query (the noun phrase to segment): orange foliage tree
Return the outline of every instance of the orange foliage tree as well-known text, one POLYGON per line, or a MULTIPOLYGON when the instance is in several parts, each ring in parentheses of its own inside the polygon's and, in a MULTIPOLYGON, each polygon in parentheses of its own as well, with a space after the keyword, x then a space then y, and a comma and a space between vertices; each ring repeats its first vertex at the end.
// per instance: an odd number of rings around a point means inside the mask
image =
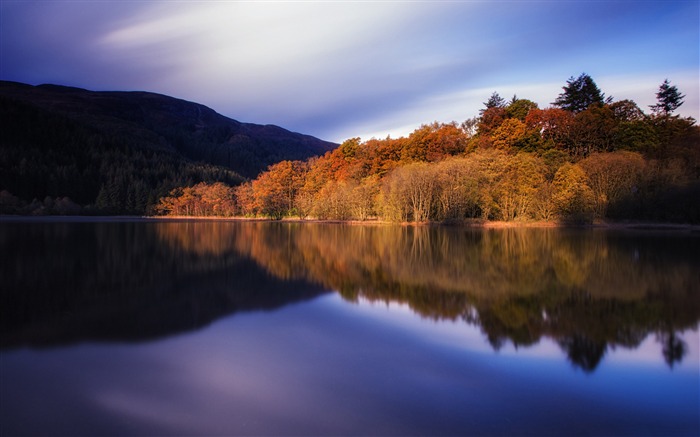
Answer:
POLYGON ((525 123, 529 127, 538 131, 543 141, 548 142, 550 145, 559 149, 566 149, 568 140, 570 136, 573 123, 573 113, 557 108, 535 109, 530 110, 525 119, 525 123))
POLYGON ((402 161, 407 162, 423 161, 432 162, 438 161, 450 156, 458 155, 464 152, 466 147, 468 138, 464 131, 455 123, 443 124, 435 122, 431 124, 422 126, 411 133, 405 142, 402 152, 402 161))
POLYGON ((225 184, 219 182, 211 184, 201 182, 191 187, 177 188, 171 191, 169 195, 162 198, 155 207, 156 213, 160 215, 175 216, 231 216, 235 215, 236 211, 234 199, 235 193, 234 189, 225 184))
POLYGON ((295 211, 295 203, 297 194, 304 184, 305 175, 308 170, 308 165, 300 161, 282 161, 269 167, 267 171, 260 174, 257 179, 252 182, 253 202, 253 210, 259 214, 279 219, 286 215, 293 215, 295 211))
POLYGON ((589 222, 592 218, 594 207, 594 195, 587 183, 587 177, 585 172, 579 165, 575 164, 565 163, 557 172, 554 177, 553 184, 553 200, 559 217, 563 219, 578 222, 589 222))

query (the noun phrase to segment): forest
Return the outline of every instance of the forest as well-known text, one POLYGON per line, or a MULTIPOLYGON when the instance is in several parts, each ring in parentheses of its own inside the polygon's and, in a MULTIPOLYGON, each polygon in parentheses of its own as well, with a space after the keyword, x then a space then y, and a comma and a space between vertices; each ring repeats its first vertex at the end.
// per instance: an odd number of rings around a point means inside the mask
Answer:
POLYGON ((177 187, 191 187, 201 182, 234 186, 257 175, 271 164, 287 159, 305 159, 335 148, 337 144, 325 142, 310 136, 291 132, 276 126, 244 123, 225 117, 202 105, 158 94, 142 92, 98 92, 54 85, 33 86, 14 82, 0 81, 0 115, 3 125, 0 141, 0 214, 28 214, 39 215, 62 214, 151 214, 159 199, 177 187))
POLYGON ((32 86, 3 82, 0 91, 0 114, 7 122, 3 127, 0 150, 0 214, 61 215, 90 214, 181 216, 232 216, 256 218, 458 223, 472 221, 532 221, 588 223, 598 220, 636 220, 700 224, 700 130, 694 119, 674 115, 686 97, 666 79, 658 88, 655 103, 646 112, 633 101, 607 98, 588 74, 568 78, 557 99, 544 109, 530 99, 514 96, 508 101, 494 91, 478 115, 461 122, 423 124, 406 137, 363 140, 351 137, 338 146, 278 128, 235 122, 201 105, 149 93, 108 93, 53 86, 32 86))
POLYGON ((608 98, 586 73, 568 79, 556 101, 544 109, 529 99, 513 96, 508 102, 494 91, 478 115, 463 122, 425 124, 406 137, 362 140, 349 138, 336 149, 304 161, 285 160, 272 165, 258 177, 234 187, 203 183, 174 189, 157 204, 154 210, 159 215, 208 215, 335 220, 377 220, 398 222, 533 221, 588 223, 598 220, 641 220, 667 222, 700 223, 700 130, 693 119, 673 115, 686 97, 666 79, 658 88, 655 103, 646 114, 634 101, 608 98))
POLYGON ((3 127, 3 145, 0 149, 0 213, 45 215, 58 214, 143 214, 153 204, 175 187, 204 181, 211 182, 222 181, 228 184, 239 184, 244 178, 228 169, 204 163, 196 163, 183 159, 175 153, 164 150, 147 149, 136 143, 126 141, 118 134, 108 136, 91 127, 33 106, 0 98, 0 114, 4 120, 13 120, 3 127))

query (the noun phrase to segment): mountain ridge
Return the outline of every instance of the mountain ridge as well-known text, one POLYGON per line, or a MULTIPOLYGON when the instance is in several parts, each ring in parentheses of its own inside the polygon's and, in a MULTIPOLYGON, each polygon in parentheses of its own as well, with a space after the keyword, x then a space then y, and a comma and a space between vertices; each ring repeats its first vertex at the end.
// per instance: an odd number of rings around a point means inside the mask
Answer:
POLYGON ((338 145, 311 136, 292 132, 278 126, 245 123, 224 116, 204 105, 164 95, 142 91, 91 91, 79 88, 48 84, 35 86, 16 82, 0 81, 0 117, 3 121, 0 146, 0 213, 44 214, 63 213, 55 204, 67 197, 85 209, 84 213, 109 214, 145 214, 162 197, 176 187, 191 186, 200 182, 223 182, 229 185, 237 185, 246 179, 253 178, 273 164, 285 160, 303 160, 325 153, 338 145))
POLYGON ((0 96, 10 97, 71 118, 76 121, 87 122, 97 128, 105 128, 109 131, 124 129, 123 123, 131 124, 136 131, 144 131, 157 135, 150 147, 169 149, 179 152, 189 159, 226 167, 248 178, 254 177, 270 165, 285 159, 306 159, 315 155, 321 155, 339 145, 308 135, 291 131, 273 124, 259 124, 242 122, 225 116, 202 104, 162 94, 145 91, 93 91, 81 88, 52 84, 30 85, 18 82, 0 81, 0 96))

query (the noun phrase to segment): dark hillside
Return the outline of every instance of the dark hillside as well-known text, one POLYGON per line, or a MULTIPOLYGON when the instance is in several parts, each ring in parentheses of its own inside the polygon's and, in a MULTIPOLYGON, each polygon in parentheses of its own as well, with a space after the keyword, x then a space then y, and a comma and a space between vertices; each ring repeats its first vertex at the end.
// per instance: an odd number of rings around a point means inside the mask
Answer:
POLYGON ((81 206, 90 205, 93 212, 143 214, 162 196, 175 187, 203 182, 223 182, 233 186, 247 177, 254 177, 269 165, 283 159, 304 159, 324 152, 336 146, 312 137, 290 132, 278 127, 248 124, 229 119, 202 105, 157 94, 142 92, 96 92, 52 85, 33 86, 10 82, 0 82, 0 117, 3 126, 0 135, 0 191, 6 191, 0 200, 0 213, 65 212, 52 210, 55 199, 67 197, 81 206), (38 199, 30 206, 25 205, 33 199, 38 199))
POLYGON ((135 143, 140 147, 155 150, 175 151, 190 159, 224 166, 246 177, 254 177, 271 164, 284 160, 305 159, 315 155, 321 155, 338 145, 307 135, 291 132, 278 126, 244 123, 222 116, 206 106, 158 94, 145 92, 96 92, 75 88, 52 85, 32 86, 9 82, 0 82, 0 95, 31 104, 54 113, 68 116, 73 120, 87 124, 104 134, 121 136, 135 143))

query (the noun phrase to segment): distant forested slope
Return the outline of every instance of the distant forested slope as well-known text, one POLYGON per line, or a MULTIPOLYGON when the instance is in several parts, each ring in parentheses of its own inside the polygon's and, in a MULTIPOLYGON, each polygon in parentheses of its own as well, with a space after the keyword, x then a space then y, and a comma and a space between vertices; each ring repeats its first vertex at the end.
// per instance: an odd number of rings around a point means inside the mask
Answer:
POLYGON ((0 141, 0 184, 2 212, 31 212, 43 206, 49 213, 53 207, 72 208, 88 205, 92 211, 102 213, 144 213, 162 196, 175 187, 192 185, 199 182, 222 182, 235 186, 247 177, 253 177, 273 163, 287 159, 305 159, 332 149, 337 145, 309 136, 291 132, 276 126, 242 123, 225 117, 202 105, 157 94, 142 92, 96 92, 52 85, 33 86, 0 80, 0 115, 3 125, 0 141), (65 205, 53 205, 57 200, 68 197, 73 201, 65 205), (41 204, 27 205, 34 198, 41 204))

